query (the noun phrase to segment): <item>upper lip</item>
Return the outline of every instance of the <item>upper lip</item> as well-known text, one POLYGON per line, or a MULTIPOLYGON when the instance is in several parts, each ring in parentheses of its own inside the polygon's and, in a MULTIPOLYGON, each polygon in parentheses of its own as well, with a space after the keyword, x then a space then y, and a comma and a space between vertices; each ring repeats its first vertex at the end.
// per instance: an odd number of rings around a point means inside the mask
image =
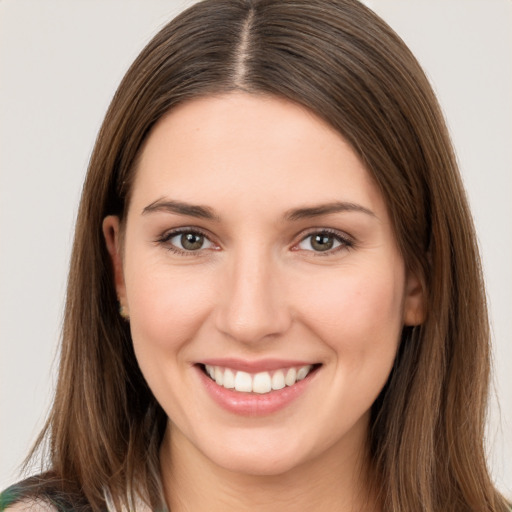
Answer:
POLYGON ((249 360, 234 358, 211 358, 209 359, 201 360, 198 364, 228 368, 235 370, 253 373, 276 370, 293 367, 301 367, 315 364, 310 361, 283 359, 272 359, 272 358, 256 360, 249 360))

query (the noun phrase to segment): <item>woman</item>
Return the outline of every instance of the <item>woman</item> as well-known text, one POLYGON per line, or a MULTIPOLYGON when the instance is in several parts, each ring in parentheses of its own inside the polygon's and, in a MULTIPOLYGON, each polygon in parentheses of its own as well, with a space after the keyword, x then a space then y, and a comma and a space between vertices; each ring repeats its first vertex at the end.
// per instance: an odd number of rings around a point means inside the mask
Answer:
POLYGON ((50 440, 49 470, 6 493, 10 511, 48 502, 58 509, 261 510, 508 510, 489 479, 482 445, 489 362, 488 331, 482 281, 473 227, 444 123, 428 81, 403 42, 373 13, 355 1, 332 2, 208 1, 193 6, 164 28, 142 52, 124 78, 107 114, 92 157, 79 212, 70 275, 59 380, 53 411, 38 444, 50 440))

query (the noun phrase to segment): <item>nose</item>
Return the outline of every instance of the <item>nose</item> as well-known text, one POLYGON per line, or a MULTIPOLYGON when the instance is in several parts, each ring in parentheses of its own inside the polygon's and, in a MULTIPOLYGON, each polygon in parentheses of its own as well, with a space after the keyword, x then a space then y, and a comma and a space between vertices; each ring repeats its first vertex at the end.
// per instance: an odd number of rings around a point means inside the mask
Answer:
POLYGON ((283 286, 282 272, 279 264, 261 250, 232 257, 223 276, 216 314, 216 327, 225 335, 245 344, 251 344, 275 338, 288 330, 291 324, 292 318, 291 312, 286 300, 286 291, 283 286))

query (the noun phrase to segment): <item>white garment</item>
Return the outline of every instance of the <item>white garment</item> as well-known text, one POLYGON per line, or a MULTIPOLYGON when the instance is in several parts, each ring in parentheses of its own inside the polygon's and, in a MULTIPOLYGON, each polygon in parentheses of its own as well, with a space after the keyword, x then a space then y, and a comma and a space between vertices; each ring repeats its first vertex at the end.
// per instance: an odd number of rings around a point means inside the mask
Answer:
POLYGON ((104 491, 105 502, 107 507, 108 512, 152 512, 150 508, 141 498, 137 496, 134 504, 130 502, 128 510, 124 506, 120 511, 115 508, 111 493, 106 487, 104 491))

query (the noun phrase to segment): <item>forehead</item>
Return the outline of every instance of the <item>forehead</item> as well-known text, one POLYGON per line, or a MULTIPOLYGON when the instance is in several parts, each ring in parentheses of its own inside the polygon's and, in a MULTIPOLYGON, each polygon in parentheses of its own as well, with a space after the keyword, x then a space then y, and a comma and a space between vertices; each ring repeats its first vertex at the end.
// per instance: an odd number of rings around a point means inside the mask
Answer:
POLYGON ((358 202, 371 209, 381 211, 385 208, 381 194, 363 163, 342 136, 329 125, 304 107, 280 98, 242 93, 201 98, 187 102, 172 110, 157 123, 145 144, 139 162, 132 192, 132 199, 138 208, 160 197, 168 195, 179 200, 197 202, 225 208, 229 206, 249 207, 259 200, 267 200, 267 206, 277 210, 292 208, 297 204, 339 201, 358 202))

